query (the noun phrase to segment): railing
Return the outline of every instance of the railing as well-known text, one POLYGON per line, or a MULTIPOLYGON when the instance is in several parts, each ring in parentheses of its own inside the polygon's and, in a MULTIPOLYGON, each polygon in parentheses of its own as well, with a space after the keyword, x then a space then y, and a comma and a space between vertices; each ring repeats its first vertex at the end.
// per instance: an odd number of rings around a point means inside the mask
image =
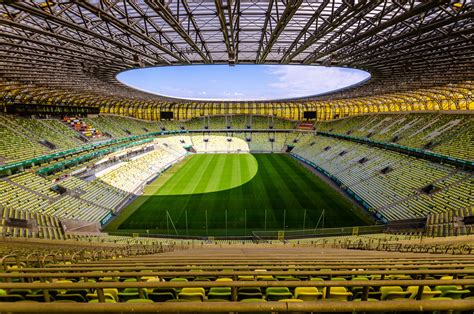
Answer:
MULTIPOLYGON (((0 289, 29 289, 42 290, 46 303, 36 303, 32 304, 24 303, 4 302, 0 304, 2 311, 9 312, 51 313, 68 311, 85 313, 126 311, 145 312, 201 312, 205 313, 216 312, 286 312, 290 311, 317 312, 337 312, 356 311, 377 312, 390 310, 403 311, 461 310, 474 310, 474 301, 469 299, 459 300, 421 300, 425 286, 442 285, 474 285, 474 279, 458 279, 456 280, 383 280, 349 281, 228 281, 208 282, 204 281, 196 282, 99 282, 53 283, 46 282, 36 283, 0 283, 0 289), (120 289, 131 288, 136 288, 141 298, 145 297, 145 289, 162 288, 183 288, 186 287, 198 287, 202 288, 221 287, 230 287, 232 302, 214 302, 210 303, 202 302, 168 303, 170 302, 144 304, 128 303, 105 304, 105 298, 104 289, 116 288, 120 289), (360 302, 333 301, 329 300, 295 303, 286 301, 279 302, 246 303, 236 302, 238 287, 310 287, 325 288, 325 293, 329 296, 331 287, 362 287, 362 296, 360 302), (418 286, 415 300, 368 302, 369 288, 387 286, 408 286, 418 286), (52 299, 48 291, 61 289, 96 289, 99 303, 92 304, 84 303, 48 303, 52 299)), ((142 271, 141 276, 151 275, 142 271)))
POLYGON ((340 227, 332 228, 314 228, 302 230, 284 230, 262 231, 254 231, 253 234, 256 239, 269 240, 278 240, 312 238, 324 237, 356 235, 368 234, 383 233, 385 226, 383 225, 373 225, 371 226, 340 227))

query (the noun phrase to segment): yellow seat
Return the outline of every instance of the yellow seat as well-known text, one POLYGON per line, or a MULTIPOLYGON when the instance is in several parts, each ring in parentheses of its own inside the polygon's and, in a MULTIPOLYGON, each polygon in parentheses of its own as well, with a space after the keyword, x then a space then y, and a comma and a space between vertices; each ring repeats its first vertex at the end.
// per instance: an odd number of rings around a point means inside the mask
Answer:
MULTIPOLYGON (((147 282, 161 282, 161 280, 157 277, 153 278, 150 278, 145 281, 147 282)), ((149 288, 145 289, 150 293, 153 292, 154 288, 149 288)))
POLYGON ((254 276, 252 276, 240 275, 239 277, 238 275, 238 280, 243 281, 251 281, 255 280, 254 276))
POLYGON ((324 294, 326 299, 342 301, 349 301, 349 298, 352 297, 352 293, 348 291, 345 287, 331 287, 329 291, 329 295, 327 294, 327 290, 328 289, 324 288, 324 294))
POLYGON ((404 290, 399 286, 383 286, 380 288, 381 296, 381 300, 391 300, 404 299, 408 298, 411 294, 411 292, 402 291, 404 290))
POLYGON ((183 288, 179 294, 178 295, 178 299, 184 299, 194 301, 203 301, 205 297, 205 292, 204 288, 183 288))
POLYGON ((305 301, 315 301, 321 299, 322 295, 322 293, 318 291, 319 290, 315 287, 296 287, 295 290, 294 294, 296 299, 299 299, 305 301))

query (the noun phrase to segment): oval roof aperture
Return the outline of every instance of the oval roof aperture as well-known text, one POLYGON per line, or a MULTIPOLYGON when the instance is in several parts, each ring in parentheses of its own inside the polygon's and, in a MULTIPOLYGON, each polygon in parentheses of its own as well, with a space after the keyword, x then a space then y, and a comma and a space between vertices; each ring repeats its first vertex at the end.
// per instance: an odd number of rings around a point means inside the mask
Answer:
POLYGON ((365 71, 351 68, 316 66, 288 65, 239 65, 231 67, 226 65, 191 65, 187 66, 169 66, 133 69, 118 74, 117 79, 124 84, 137 89, 162 96, 191 100, 228 101, 258 101, 285 100, 311 97, 330 93, 358 85, 370 79, 370 74, 365 71))

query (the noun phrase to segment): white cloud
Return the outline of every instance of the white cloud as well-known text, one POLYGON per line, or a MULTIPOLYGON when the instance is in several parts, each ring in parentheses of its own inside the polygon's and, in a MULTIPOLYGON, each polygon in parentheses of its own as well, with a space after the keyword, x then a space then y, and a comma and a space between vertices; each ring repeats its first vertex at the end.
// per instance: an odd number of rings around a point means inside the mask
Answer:
POLYGON ((275 89, 278 94, 288 98, 295 97, 301 97, 324 93, 328 92, 349 86, 367 78, 368 74, 365 72, 352 69, 348 69, 335 67, 305 66, 290 66, 286 65, 276 67, 268 66, 268 73, 275 77, 275 82, 268 83, 266 87, 275 89))

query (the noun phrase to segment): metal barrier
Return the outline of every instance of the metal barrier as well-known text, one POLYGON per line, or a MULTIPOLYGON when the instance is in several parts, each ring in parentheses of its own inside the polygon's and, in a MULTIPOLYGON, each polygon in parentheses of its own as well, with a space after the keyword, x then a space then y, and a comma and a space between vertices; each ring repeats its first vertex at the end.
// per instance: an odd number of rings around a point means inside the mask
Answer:
POLYGON ((39 303, 32 304, 24 303, 1 303, 2 310, 6 312, 17 313, 122 313, 155 313, 159 312, 174 313, 217 313, 239 313, 250 312, 283 313, 295 313, 348 312, 386 312, 392 310, 399 312, 451 311, 466 311, 474 309, 474 300, 445 300, 441 301, 431 300, 408 300, 406 301, 394 301, 372 302, 367 301, 355 302, 330 301, 294 303, 290 302, 272 302, 252 303, 230 302, 187 302, 183 303, 175 302, 151 303, 147 304, 127 303, 39 303))
POLYGON ((173 312, 191 311, 195 312, 260 311, 305 311, 320 312, 329 311, 333 312, 354 311, 386 311, 392 309, 407 311, 435 310, 452 309, 467 310, 474 309, 474 300, 435 300, 431 301, 421 300, 423 290, 425 286, 444 285, 474 285, 474 279, 459 279, 455 280, 382 280, 354 281, 260 281, 168 282, 89 282, 67 283, 0 283, 0 289, 29 289, 42 290, 46 301, 50 301, 49 290, 70 289, 96 289, 100 305, 92 304, 75 303, 71 308, 63 307, 67 304, 34 303, 34 305, 21 303, 0 303, 1 311, 24 312, 33 312, 33 308, 38 312, 58 312, 60 305, 63 312, 67 309, 73 312, 79 311, 84 312, 92 312, 103 311, 107 312, 120 311, 158 311, 165 310, 173 312), (140 297, 143 298, 145 288, 183 288, 185 287, 200 287, 204 288, 217 287, 231 287, 232 302, 195 303, 187 302, 181 305, 177 303, 158 303, 138 305, 134 304, 105 304, 105 297, 103 289, 114 288, 138 288, 140 297), (237 291, 238 287, 316 287, 325 288, 328 295, 331 287, 363 287, 361 302, 316 301, 299 303, 297 307, 290 307, 294 303, 286 302, 273 302, 250 304, 235 302, 237 298, 237 291), (418 286, 416 300, 367 302, 369 287, 396 286, 409 286, 418 286))

